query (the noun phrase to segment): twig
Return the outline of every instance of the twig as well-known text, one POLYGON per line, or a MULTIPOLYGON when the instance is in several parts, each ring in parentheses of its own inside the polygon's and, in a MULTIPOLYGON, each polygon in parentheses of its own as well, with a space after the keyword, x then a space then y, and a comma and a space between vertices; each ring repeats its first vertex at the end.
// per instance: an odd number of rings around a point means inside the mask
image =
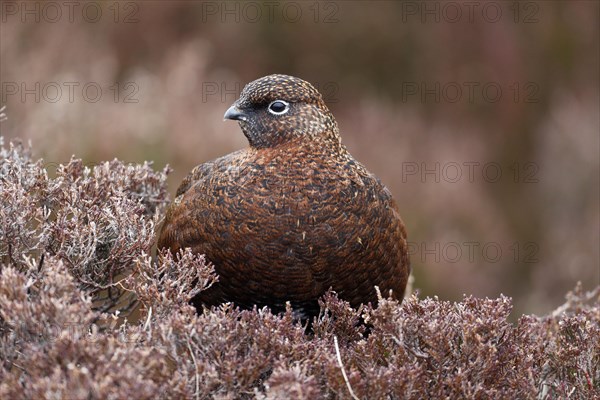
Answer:
POLYGON ((148 329, 150 325, 152 313, 152 307, 150 307, 148 313, 146 321, 143 328, 144 331, 148 330, 148 329))
POLYGON ((200 399, 199 394, 200 389, 199 387, 198 366, 193 351, 190 344, 191 338, 188 334, 187 346, 188 348, 194 364, 196 372, 195 375, 195 395, 196 399, 200 399))
MULTIPOLYGON (((597 296, 600 296, 600 286, 597 286, 596 288, 590 291, 584 293, 578 294, 571 292, 567 295, 567 299, 565 303, 554 310, 549 316, 553 318, 556 318, 567 311, 570 310, 577 301, 584 303, 588 302, 597 296)), ((579 281, 578 285, 581 283, 579 281)))
POLYGON ((41 272, 43 266, 45 253, 42 253, 40 257, 40 259, 38 265, 38 273, 41 272))
POLYGON ((341 369, 341 371, 347 387, 349 391, 352 398, 356 400, 360 400, 359 399, 354 393, 352 388, 350 384, 344 368, 341 357, 338 343, 337 336, 334 336, 334 342, 337 358, 338 363, 341 369))

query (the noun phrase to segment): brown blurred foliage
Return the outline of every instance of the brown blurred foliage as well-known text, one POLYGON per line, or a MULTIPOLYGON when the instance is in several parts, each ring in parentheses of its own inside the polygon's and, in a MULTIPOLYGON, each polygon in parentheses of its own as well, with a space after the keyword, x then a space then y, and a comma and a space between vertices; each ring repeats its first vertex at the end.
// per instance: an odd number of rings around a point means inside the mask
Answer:
POLYGON ((366 1, 340 2, 132 2, 74 3, 72 15, 62 4, 60 16, 44 3, 3 0, 0 4, 0 88, 8 119, 0 125, 3 136, 30 139, 51 170, 75 154, 86 165, 117 157, 127 162, 153 161, 158 169, 169 163, 175 171, 169 178, 170 193, 193 166, 247 145, 235 123, 222 123, 222 115, 246 82, 271 73, 288 73, 317 84, 338 119, 343 139, 353 154, 384 181, 397 199, 413 245, 412 261, 418 289, 457 301, 463 293, 494 297, 503 294, 513 297, 520 312, 548 312, 561 302, 562 294, 579 280, 589 289, 600 282, 599 139, 599 4, 595 2, 479 2, 471 9, 463 2, 366 1))
POLYGON ((320 301, 321 310, 309 329, 294 318, 292 308, 277 316, 266 309, 241 311, 228 304, 198 312, 188 302, 217 279, 212 266, 201 256, 184 250, 177 257, 161 252, 154 260, 147 252, 156 239, 151 226, 164 215, 166 173, 153 173, 146 164, 125 166, 118 160, 88 169, 77 158, 58 168, 57 177, 49 178, 41 160, 33 161, 27 148, 12 143, 0 147, 0 350, 0 399, 73 399, 140 398, 222 399, 407 398, 563 398, 588 399, 600 397, 600 286, 586 294, 579 285, 567 295, 567 302, 548 316, 522 315, 515 325, 507 320, 512 308, 511 300, 504 296, 494 299, 465 296, 459 303, 412 296, 402 303, 380 297, 377 308, 367 305, 355 310, 330 291, 320 301), (121 319, 113 297, 98 298, 100 288, 130 294, 140 303, 141 318, 121 319), (18 201, 18 197, 31 192, 28 202, 18 201), (116 230, 119 220, 127 224, 116 230))

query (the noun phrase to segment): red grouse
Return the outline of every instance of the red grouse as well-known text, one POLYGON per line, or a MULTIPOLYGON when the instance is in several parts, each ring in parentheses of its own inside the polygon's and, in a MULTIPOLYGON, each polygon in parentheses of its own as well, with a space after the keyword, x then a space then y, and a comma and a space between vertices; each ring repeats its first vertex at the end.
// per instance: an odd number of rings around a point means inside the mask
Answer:
POLYGON ((174 253, 189 247, 195 253, 204 254, 214 265, 220 281, 193 300, 195 307, 231 302, 243 308, 269 306, 275 313, 284 309, 287 300, 303 318, 318 314, 318 300, 330 287, 353 306, 377 300, 375 285, 386 295, 391 289, 395 298, 402 299, 410 270, 405 228, 389 190, 361 164, 352 157, 341 142, 337 123, 317 90, 309 83, 292 76, 270 75, 251 82, 244 88, 239 99, 225 112, 224 119, 237 120, 250 146, 194 168, 178 188, 176 198, 167 213, 158 242, 159 248, 168 248, 174 253))

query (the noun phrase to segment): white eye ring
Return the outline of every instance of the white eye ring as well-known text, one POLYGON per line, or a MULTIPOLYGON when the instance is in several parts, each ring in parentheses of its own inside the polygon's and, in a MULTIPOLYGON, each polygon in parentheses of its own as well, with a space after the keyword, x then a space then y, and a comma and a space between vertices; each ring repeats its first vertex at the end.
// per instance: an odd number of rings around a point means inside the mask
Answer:
POLYGON ((268 112, 274 115, 282 115, 288 112, 289 110, 289 103, 285 101, 281 100, 276 100, 272 102, 271 102, 268 107, 268 112), (276 103, 281 103, 286 107, 281 110, 277 111, 271 108, 276 103))

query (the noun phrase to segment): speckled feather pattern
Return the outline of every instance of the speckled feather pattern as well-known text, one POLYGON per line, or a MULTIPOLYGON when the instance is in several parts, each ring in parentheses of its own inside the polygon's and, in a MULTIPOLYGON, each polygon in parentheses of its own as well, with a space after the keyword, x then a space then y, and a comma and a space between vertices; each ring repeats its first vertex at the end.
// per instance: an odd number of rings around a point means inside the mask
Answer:
POLYGON ((376 284, 384 294, 391 290, 398 299, 402 298, 410 271, 405 228, 390 193, 381 182, 351 156, 341 142, 336 122, 316 89, 301 79, 284 75, 271 75, 252 82, 245 87, 235 105, 249 117, 239 124, 250 143, 249 147, 197 166, 182 183, 173 204, 169 209, 157 245, 175 252, 186 247, 206 256, 215 266, 220 281, 193 300, 196 306, 233 302, 240 307, 267 306, 279 312, 289 300, 296 311, 305 316, 314 316, 318 311, 317 299, 331 288, 354 306, 368 302, 376 302, 376 284), (274 99, 289 102, 289 111, 283 115, 271 115, 265 110, 274 99))

